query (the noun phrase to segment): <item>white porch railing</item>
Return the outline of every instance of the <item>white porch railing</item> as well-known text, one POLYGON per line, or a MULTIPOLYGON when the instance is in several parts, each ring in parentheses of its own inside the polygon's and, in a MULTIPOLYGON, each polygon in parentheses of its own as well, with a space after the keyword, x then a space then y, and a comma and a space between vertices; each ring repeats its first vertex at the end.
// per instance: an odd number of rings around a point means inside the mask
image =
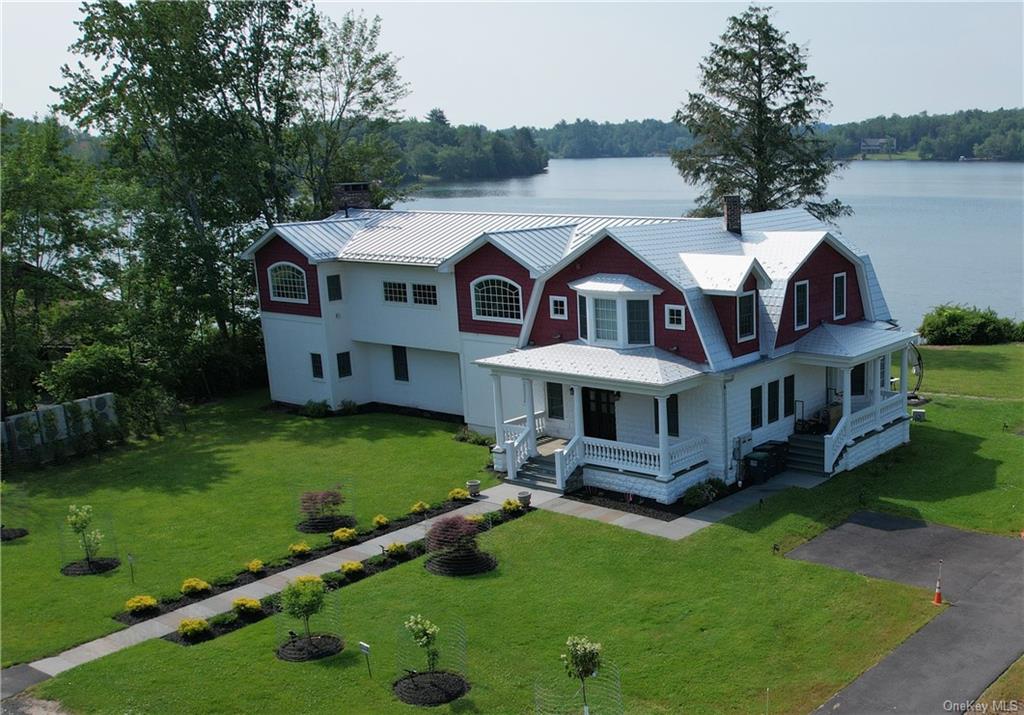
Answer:
POLYGON ((705 456, 706 438, 702 435, 694 435, 674 444, 670 445, 669 453, 670 471, 673 473, 692 466, 704 460, 705 456))
MULTIPOLYGON (((526 430, 526 414, 506 420, 504 423, 504 442, 514 438, 526 430)), ((546 417, 544 411, 536 411, 534 416, 536 431, 536 436, 542 436, 546 434, 546 417)))
POLYGON ((583 437, 575 436, 561 449, 555 451, 556 485, 559 489, 565 490, 567 478, 583 463, 583 437))
POLYGON ((515 479, 519 468, 530 458, 528 434, 524 429, 523 432, 511 440, 506 441, 505 445, 506 447, 507 473, 509 479, 515 479))
POLYGON ((896 393, 883 399, 877 404, 869 406, 843 417, 830 434, 824 436, 824 464, 825 472, 830 473, 844 447, 855 439, 878 429, 884 425, 906 415, 906 396, 901 393, 896 393))
POLYGON ((564 448, 555 453, 556 475, 560 487, 564 486, 565 481, 577 467, 588 464, 647 474, 657 478, 663 478, 704 461, 705 455, 706 438, 702 435, 692 435, 669 446, 668 455, 668 468, 663 470, 660 450, 656 447, 587 437, 575 437, 564 448))
POLYGON ((658 448, 588 437, 583 437, 583 458, 585 463, 614 468, 642 472, 657 475, 660 470, 660 454, 658 448))

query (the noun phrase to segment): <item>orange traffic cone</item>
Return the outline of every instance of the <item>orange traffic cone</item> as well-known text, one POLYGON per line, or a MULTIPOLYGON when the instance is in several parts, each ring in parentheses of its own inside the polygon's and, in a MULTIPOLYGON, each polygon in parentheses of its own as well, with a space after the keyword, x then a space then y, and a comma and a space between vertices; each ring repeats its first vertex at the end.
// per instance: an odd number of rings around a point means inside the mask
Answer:
POLYGON ((943 600, 941 590, 941 571, 942 561, 940 558, 939 563, 939 575, 937 579, 935 591, 933 599, 932 604, 937 606, 943 604, 943 600))

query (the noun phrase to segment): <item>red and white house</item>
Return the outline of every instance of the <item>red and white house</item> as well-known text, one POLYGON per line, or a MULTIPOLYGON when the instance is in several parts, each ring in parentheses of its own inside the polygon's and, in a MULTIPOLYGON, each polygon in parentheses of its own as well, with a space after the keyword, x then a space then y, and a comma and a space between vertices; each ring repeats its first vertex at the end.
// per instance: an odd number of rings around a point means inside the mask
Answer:
POLYGON ((322 221, 277 225, 243 253, 256 269, 272 399, 287 403, 382 403, 460 415, 472 429, 497 434, 494 465, 513 479, 561 489, 583 483, 672 502, 691 484, 713 477, 736 481, 743 456, 762 442, 792 439, 791 466, 830 475, 853 467, 909 440, 905 382, 890 381, 890 364, 897 353, 906 373, 909 347, 918 337, 893 323, 869 257, 801 208, 742 215, 730 197, 725 220, 348 209, 322 221))

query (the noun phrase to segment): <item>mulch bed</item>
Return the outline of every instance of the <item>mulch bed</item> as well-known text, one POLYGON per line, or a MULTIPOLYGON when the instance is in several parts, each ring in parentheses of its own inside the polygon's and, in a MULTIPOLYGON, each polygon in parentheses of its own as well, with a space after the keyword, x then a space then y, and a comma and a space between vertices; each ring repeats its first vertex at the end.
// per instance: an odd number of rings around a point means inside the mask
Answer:
POLYGON ((470 689, 470 683, 461 675, 447 671, 435 671, 423 673, 415 673, 407 675, 394 682, 393 687, 394 694, 402 701, 408 704, 431 707, 445 704, 453 701, 465 695, 470 689))
POLYGON ((101 557, 88 561, 84 559, 67 564, 61 568, 61 573, 67 576, 82 576, 100 574, 116 569, 121 563, 118 558, 110 557, 101 557))
POLYGON ((11 541, 25 536, 29 533, 27 529, 2 527, 0 530, 0 541, 11 541))
POLYGON ((327 533, 332 532, 340 528, 354 528, 357 524, 355 517, 348 515, 336 515, 330 516, 309 518, 297 524, 296 529, 303 533, 327 533))
POLYGON ((495 557, 483 551, 474 550, 456 553, 452 552, 441 552, 428 555, 424 562, 424 567, 432 573, 447 576, 466 576, 484 573, 494 570, 497 566, 497 561, 495 557))
POLYGON ((298 662, 322 659, 339 653, 344 647, 344 641, 339 637, 328 634, 313 634, 311 640, 304 637, 290 639, 278 647, 276 654, 279 659, 292 662, 298 662))
MULTIPOLYGON (((660 503, 653 499, 629 495, 609 490, 590 487, 584 487, 579 490, 564 494, 563 498, 593 505, 622 511, 648 517, 667 522, 672 521, 701 507, 688 506, 681 500, 677 500, 674 504, 666 505, 660 503)), ((719 499, 738 491, 732 484, 728 491, 719 499)))
MULTIPOLYGON (((209 620, 211 630, 200 638, 185 638, 176 632, 165 635, 162 639, 184 646, 190 646, 211 640, 251 624, 262 620, 277 612, 276 608, 264 604, 262 612, 252 614, 240 615, 230 612, 234 618, 220 616, 209 620)), ((149 615, 133 622, 138 622, 153 617, 149 615)), ((130 623, 130 621, 117 618, 126 623, 130 623)))

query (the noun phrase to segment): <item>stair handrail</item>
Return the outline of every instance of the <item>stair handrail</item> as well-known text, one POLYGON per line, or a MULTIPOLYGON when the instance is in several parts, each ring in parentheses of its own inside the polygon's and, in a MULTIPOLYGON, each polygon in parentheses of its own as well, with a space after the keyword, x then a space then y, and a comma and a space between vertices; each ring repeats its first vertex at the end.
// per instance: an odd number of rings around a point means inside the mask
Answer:
POLYGON ((582 445, 582 437, 577 435, 568 441, 564 447, 555 451, 556 484, 558 488, 564 491, 568 478, 581 466, 583 454, 582 445))

